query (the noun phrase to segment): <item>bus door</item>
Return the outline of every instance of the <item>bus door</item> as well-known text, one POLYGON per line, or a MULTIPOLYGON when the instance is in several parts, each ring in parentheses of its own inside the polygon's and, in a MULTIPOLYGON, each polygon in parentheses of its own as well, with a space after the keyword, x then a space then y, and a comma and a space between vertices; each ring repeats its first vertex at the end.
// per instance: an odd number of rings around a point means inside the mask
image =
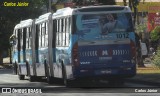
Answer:
POLYGON ((26 64, 25 66, 26 62, 25 63, 26 59, 26 28, 21 28, 23 29, 19 29, 18 32, 18 57, 19 71, 20 74, 26 74, 26 64))
POLYGON ((18 52, 18 63, 20 63, 20 54, 21 44, 20 40, 21 42, 21 36, 22 32, 21 34, 21 29, 18 29, 18 34, 17 32, 18 36, 18 42, 17 46, 18 52))
POLYGON ((22 62, 25 63, 26 61, 26 35, 27 29, 25 28, 23 28, 23 41, 22 45, 23 43, 22 48, 22 50, 23 54, 22 52, 23 56, 22 54, 23 57, 22 62))
POLYGON ((49 59, 47 58, 48 54, 48 35, 47 22, 42 22, 44 23, 37 24, 36 27, 36 38, 35 42, 36 46, 35 44, 36 59, 36 67, 37 75, 41 76, 45 76, 45 64, 44 66, 45 59, 49 59))
POLYGON ((39 27, 40 28, 38 24, 36 26, 35 41, 35 55, 36 63, 39 63, 39 57, 38 59, 39 55, 39 51, 38 53, 39 45, 39 29, 40 31, 39 27))
POLYGON ((26 57, 25 55, 26 53, 25 52, 26 46, 25 48, 26 44, 25 46, 26 42, 26 32, 25 28, 23 29, 19 29, 18 32, 19 30, 18 35, 18 62, 20 63, 24 63, 24 62, 26 58, 24 57, 26 57))

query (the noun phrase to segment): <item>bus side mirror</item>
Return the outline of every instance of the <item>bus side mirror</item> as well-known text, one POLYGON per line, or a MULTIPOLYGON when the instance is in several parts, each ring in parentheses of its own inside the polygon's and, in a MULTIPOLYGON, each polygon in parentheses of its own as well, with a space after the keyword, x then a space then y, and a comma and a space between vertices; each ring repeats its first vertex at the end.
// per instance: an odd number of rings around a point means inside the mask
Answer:
POLYGON ((15 44, 16 46, 16 41, 15 40, 11 40, 10 43, 10 45, 14 46, 15 44))
POLYGON ((14 34, 11 36, 9 42, 10 40, 10 45, 14 46, 15 44, 16 46, 16 36, 14 34))

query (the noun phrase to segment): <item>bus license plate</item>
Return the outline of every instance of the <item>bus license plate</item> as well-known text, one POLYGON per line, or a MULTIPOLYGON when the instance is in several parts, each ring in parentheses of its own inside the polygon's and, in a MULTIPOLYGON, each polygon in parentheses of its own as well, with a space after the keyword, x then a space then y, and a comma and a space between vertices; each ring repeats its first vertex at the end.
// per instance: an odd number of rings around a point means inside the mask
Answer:
POLYGON ((95 74, 99 75, 97 74, 111 74, 112 72, 112 70, 96 70, 95 73, 95 74))

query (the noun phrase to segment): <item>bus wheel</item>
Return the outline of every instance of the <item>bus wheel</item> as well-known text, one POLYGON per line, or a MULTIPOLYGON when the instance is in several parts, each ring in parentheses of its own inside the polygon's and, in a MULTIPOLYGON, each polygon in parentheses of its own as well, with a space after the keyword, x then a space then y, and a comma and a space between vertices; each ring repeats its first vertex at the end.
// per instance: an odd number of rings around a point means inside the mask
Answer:
POLYGON ((26 62, 26 68, 27 76, 30 76, 30 67, 28 62, 26 62))
POLYGON ((20 80, 24 80, 25 79, 25 75, 18 75, 19 79, 20 80))
POLYGON ((69 87, 70 85, 68 79, 67 81, 66 70, 64 64, 62 62, 62 74, 63 82, 66 87, 69 87))
POLYGON ((45 75, 47 79, 47 83, 49 84, 53 84, 53 76, 52 78, 49 74, 49 71, 48 66, 46 60, 44 62, 45 74, 45 75))
POLYGON ((16 75, 17 73, 17 63, 15 63, 17 62, 13 63, 13 74, 16 75))
POLYGON ((112 79, 114 80, 109 80, 109 85, 111 85, 113 87, 122 87, 123 86, 125 82, 124 79, 112 79), (118 81, 117 82, 117 80, 118 80, 118 81))
POLYGON ((54 77, 48 76, 47 77, 47 83, 49 84, 53 84, 54 82, 54 77))
POLYGON ((66 71, 63 64, 62 65, 62 74, 63 82, 66 86, 67 83, 66 72, 66 71))
POLYGON ((29 79, 29 81, 32 82, 36 81, 36 76, 31 76, 30 74, 29 79))

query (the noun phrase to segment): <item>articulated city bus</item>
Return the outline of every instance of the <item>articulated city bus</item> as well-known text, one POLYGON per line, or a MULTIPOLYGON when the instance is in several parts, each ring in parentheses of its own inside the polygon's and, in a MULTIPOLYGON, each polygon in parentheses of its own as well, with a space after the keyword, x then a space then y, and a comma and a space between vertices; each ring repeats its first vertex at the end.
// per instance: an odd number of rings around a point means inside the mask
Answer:
MULTIPOLYGON (((92 80, 108 80, 114 82, 121 82, 125 78, 133 77, 136 73, 136 50, 135 33, 131 15, 132 13, 129 7, 125 6, 118 6, 109 5, 105 6, 89 6, 78 8, 69 8, 69 7, 57 10, 54 14, 48 13, 43 15, 25 27, 16 27, 14 32, 15 36, 19 38, 15 46, 15 52, 13 51, 14 56, 13 61, 19 66, 18 69, 20 78, 24 79, 25 74, 30 76, 30 81, 34 81, 38 77, 47 77, 47 83, 53 83, 57 79, 62 79, 67 86, 74 83, 72 81, 84 81, 78 84, 89 82, 92 80), (22 51, 20 45, 24 43, 20 42, 25 42, 25 46, 22 51), (22 40, 20 34, 24 34, 22 38, 27 38, 22 40), (30 29, 32 25, 32 30, 30 29), (30 58, 26 58, 30 56, 30 58)), ((22 24, 28 24, 23 22, 22 24)))
POLYGON ((85 82, 96 79, 103 79, 111 81, 120 82, 124 78, 131 77, 136 74, 136 52, 135 35, 130 8, 126 6, 86 6, 88 7, 74 8, 68 8, 60 9, 55 12, 52 17, 53 21, 52 44, 52 56, 51 54, 52 62, 47 66, 54 66, 50 67, 49 77, 49 81, 53 81, 53 78, 62 78, 67 86, 71 80, 82 80, 85 82))

